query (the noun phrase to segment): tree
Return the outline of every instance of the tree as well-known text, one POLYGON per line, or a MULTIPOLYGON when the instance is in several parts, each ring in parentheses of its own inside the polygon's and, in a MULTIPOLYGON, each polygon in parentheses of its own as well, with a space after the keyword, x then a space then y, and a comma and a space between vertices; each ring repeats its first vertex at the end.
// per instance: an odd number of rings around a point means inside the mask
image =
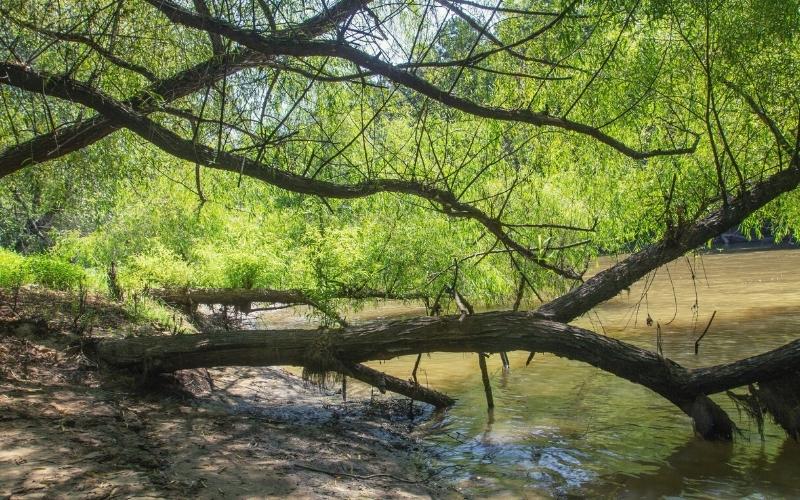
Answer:
MULTIPOLYGON (((443 350, 486 352, 526 349, 576 358, 651 388, 693 418, 697 432, 707 438, 731 439, 734 424, 707 395, 747 384, 774 385, 797 371, 797 344, 721 367, 689 371, 659 356, 566 324, 655 269, 737 225, 768 221, 785 234, 796 225, 780 208, 800 181, 800 130, 796 113, 797 7, 774 8, 764 15, 750 4, 637 0, 620 5, 576 1, 519 8, 514 5, 445 0, 419 4, 342 0, 332 5, 241 0, 224 2, 149 0, 106 4, 22 0, 4 7, 0 33, 6 57, 0 68, 8 138, 0 155, 0 176, 88 149, 114 145, 103 139, 124 129, 122 143, 194 165, 192 188, 200 213, 208 200, 209 171, 229 172, 228 179, 252 178, 280 190, 321 199, 329 207, 334 200, 375 199, 368 209, 377 211, 389 194, 424 203, 427 209, 471 227, 488 245, 461 257, 427 282, 428 289, 380 290, 384 296, 416 293, 437 307, 445 285, 464 293, 458 274, 467 260, 504 259, 518 306, 525 292, 536 294, 541 283, 562 294, 533 311, 478 314, 457 320, 447 317, 310 332, 255 333, 173 340, 149 339, 104 342, 95 347, 98 358, 114 366, 141 365, 149 372, 221 364, 300 364, 312 370, 357 374, 381 386, 389 379, 355 363, 391 356, 443 350), (638 249, 619 264, 584 282, 586 264, 595 253, 627 247, 638 249), (580 189, 582 209, 547 193, 555 187, 558 194, 580 189)), ((326 296, 360 298, 369 283, 335 283, 320 256, 313 256, 316 276, 326 296)), ((422 389, 394 380, 391 387, 405 393, 422 389)), ((436 394, 414 395, 441 404, 447 400, 436 394)))

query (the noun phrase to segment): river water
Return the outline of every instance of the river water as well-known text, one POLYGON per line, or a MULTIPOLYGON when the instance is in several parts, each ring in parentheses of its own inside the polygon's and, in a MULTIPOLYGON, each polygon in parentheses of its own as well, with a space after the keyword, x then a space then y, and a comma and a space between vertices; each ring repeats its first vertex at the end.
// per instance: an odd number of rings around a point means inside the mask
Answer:
MULTIPOLYGON (((436 354, 423 356, 418 380, 458 398, 458 403, 426 432, 426 448, 444 477, 452 481, 466 495, 478 497, 553 497, 576 496, 636 498, 684 497, 693 498, 784 498, 800 496, 800 444, 787 439, 778 426, 766 423, 763 441, 756 427, 724 394, 713 397, 738 423, 743 433, 733 444, 707 443, 694 437, 690 419, 665 400, 646 389, 582 363, 561 359, 549 354, 537 354, 529 366, 525 366, 528 353, 510 353, 511 371, 503 374, 499 356, 488 359, 495 402, 494 412, 487 412, 476 354, 436 354)), ((667 265, 574 323, 649 349, 656 349, 656 324, 661 326, 663 354, 687 367, 706 366, 747 357, 779 346, 800 337, 800 250, 772 250, 690 256, 667 265), (693 344, 717 311, 696 356, 693 344)), ((355 314, 358 320, 423 315, 423 308, 391 303, 355 314)), ((408 379, 415 357, 394 359, 374 366, 408 379)), ((596 271, 611 264, 606 260, 598 262, 596 271)))

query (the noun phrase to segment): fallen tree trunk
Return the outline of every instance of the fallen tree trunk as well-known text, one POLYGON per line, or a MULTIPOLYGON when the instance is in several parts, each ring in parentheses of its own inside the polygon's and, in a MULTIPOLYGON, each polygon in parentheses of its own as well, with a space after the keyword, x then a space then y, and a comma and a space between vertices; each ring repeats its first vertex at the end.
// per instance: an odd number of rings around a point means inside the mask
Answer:
MULTIPOLYGON (((249 311, 254 303, 277 303, 291 305, 309 305, 317 308, 318 302, 303 291, 298 289, 290 289, 280 290, 264 288, 247 289, 241 288, 236 289, 214 288, 180 288, 178 289, 150 289, 147 293, 152 297, 163 301, 168 304, 183 307, 192 307, 199 304, 209 305, 213 304, 234 306, 244 311, 249 311)), ((357 289, 345 289, 335 294, 333 298, 343 298, 356 300, 369 299, 412 300, 425 298, 422 294, 401 294, 385 291, 363 288, 357 289)))
POLYGON ((357 372, 344 369, 358 363, 426 352, 494 352, 520 350, 552 353, 562 357, 582 361, 652 390, 677 406, 693 419, 696 431, 706 439, 731 439, 735 427, 725 413, 708 398, 709 394, 751 383, 773 380, 796 370, 800 359, 800 340, 764 354, 718 367, 690 370, 647 350, 570 325, 531 317, 529 313, 493 312, 473 315, 460 320, 455 317, 436 318, 428 317, 368 324, 333 330, 286 330, 256 331, 99 341, 92 347, 91 354, 100 363, 121 368, 137 368, 149 373, 168 372, 180 369, 219 366, 250 366, 293 365, 307 367, 317 371, 338 371, 357 378, 357 372))
MULTIPOLYGON (((334 317, 341 326, 347 326, 346 322, 334 312, 330 313, 303 291, 295 289, 280 290, 270 289, 228 289, 208 288, 204 289, 150 289, 147 294, 172 305, 193 310, 197 304, 234 306, 245 312, 251 311, 252 303, 277 303, 289 305, 308 305, 334 317)), ((415 382, 408 382, 360 364, 343 364, 337 368, 338 372, 379 388, 382 394, 388 390, 415 400, 430 404, 439 409, 451 406, 455 403, 454 399, 441 392, 423 387, 415 382)), ((407 300, 415 296, 398 296, 385 292, 364 288, 351 291, 350 298, 393 298, 407 300)))
POLYGON ((191 308, 199 304, 208 305, 223 305, 234 306, 243 311, 250 311, 253 303, 278 303, 290 305, 300 304, 313 306, 315 302, 302 291, 294 289, 283 290, 265 289, 231 289, 209 288, 207 289, 150 289, 147 293, 152 297, 163 301, 168 304, 185 308, 191 308))

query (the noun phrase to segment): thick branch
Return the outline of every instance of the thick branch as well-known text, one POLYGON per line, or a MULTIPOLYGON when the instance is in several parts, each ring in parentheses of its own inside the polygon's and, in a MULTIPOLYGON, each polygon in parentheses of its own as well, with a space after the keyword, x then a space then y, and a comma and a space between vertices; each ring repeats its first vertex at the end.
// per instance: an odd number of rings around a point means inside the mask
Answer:
POLYGON ((328 331, 305 330, 253 331, 151 338, 145 337, 120 340, 103 340, 94 345, 92 356, 108 365, 123 368, 143 368, 151 372, 168 372, 180 369, 216 366, 264 366, 269 365, 326 366, 333 370, 338 366, 428 352, 493 352, 519 350, 554 353, 559 356, 584 362, 652 390, 673 403, 694 418, 703 435, 721 437, 732 430, 706 395, 747 384, 771 380, 795 370, 800 362, 800 340, 771 352, 719 367, 690 370, 647 350, 570 325, 534 318, 527 313, 495 312, 472 315, 459 319, 454 317, 438 318, 427 317, 369 324, 328 331), (723 421, 723 429, 713 428, 723 421))
POLYGON ((589 279, 571 291, 541 306, 535 313, 539 316, 558 321, 569 321, 587 312, 597 305, 609 299, 644 276, 649 272, 702 245, 731 227, 741 223, 745 218, 779 196, 796 188, 800 182, 800 170, 796 164, 787 169, 776 173, 742 193, 740 197, 730 200, 727 209, 723 207, 690 225, 679 228, 676 232, 668 234, 659 242, 633 254, 621 262, 589 279))
POLYGON ((386 390, 400 394, 419 401, 425 402, 439 408, 446 408, 455 404, 455 400, 445 394, 427 388, 413 382, 403 380, 373 369, 363 364, 343 364, 341 371, 344 375, 351 377, 373 386, 378 387, 381 391, 386 390))
POLYGON ((96 116, 69 126, 59 128, 52 132, 39 135, 31 139, 6 149, 0 152, 0 178, 7 176, 27 166, 52 160, 89 146, 119 129, 103 116, 96 116))
MULTIPOLYGON (((121 128, 110 120, 102 116, 95 116, 80 122, 36 137, 0 152, 0 178, 15 172, 27 166, 55 159, 89 146, 121 128)), ((261 61, 261 57, 248 50, 219 57, 214 57, 166 79, 157 82, 131 97, 123 104, 144 114, 155 111, 160 104, 168 103, 197 91, 229 74, 237 72, 246 67, 250 67, 261 61)), ((0 82, 4 78, 0 73, 0 82)))

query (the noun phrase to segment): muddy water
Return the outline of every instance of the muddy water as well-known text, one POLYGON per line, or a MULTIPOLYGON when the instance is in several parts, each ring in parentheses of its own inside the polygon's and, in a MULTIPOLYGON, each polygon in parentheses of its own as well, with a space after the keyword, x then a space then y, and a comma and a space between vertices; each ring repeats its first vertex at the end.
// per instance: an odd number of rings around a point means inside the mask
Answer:
MULTIPOLYGON (((544 497, 571 495, 633 498, 674 496, 709 498, 730 497, 775 498, 800 496, 800 444, 786 440, 780 428, 767 422, 763 441, 754 425, 724 395, 714 397, 734 418, 744 433, 733 445, 706 443, 693 438, 691 421, 665 400, 643 388, 583 364, 539 353, 526 368, 527 353, 511 353, 511 373, 503 374, 498 355, 488 359, 496 407, 492 415, 487 412, 475 354, 434 354, 422 360, 419 380, 458 398, 458 402, 425 438, 443 476, 453 480, 463 492, 473 496, 544 497)), ((777 347, 800 336, 800 250, 775 250, 698 256, 673 262, 575 323, 647 348, 656 349, 656 324, 661 326, 663 355, 691 368, 735 360, 777 347), (700 346, 699 356, 694 354, 694 343, 716 310, 716 316, 700 346)), ((359 313, 358 319, 424 314, 424 309, 391 304, 359 313)), ((398 376, 409 377, 414 357, 383 362, 379 367, 398 376)), ((611 263, 603 260, 597 270, 611 263)))

